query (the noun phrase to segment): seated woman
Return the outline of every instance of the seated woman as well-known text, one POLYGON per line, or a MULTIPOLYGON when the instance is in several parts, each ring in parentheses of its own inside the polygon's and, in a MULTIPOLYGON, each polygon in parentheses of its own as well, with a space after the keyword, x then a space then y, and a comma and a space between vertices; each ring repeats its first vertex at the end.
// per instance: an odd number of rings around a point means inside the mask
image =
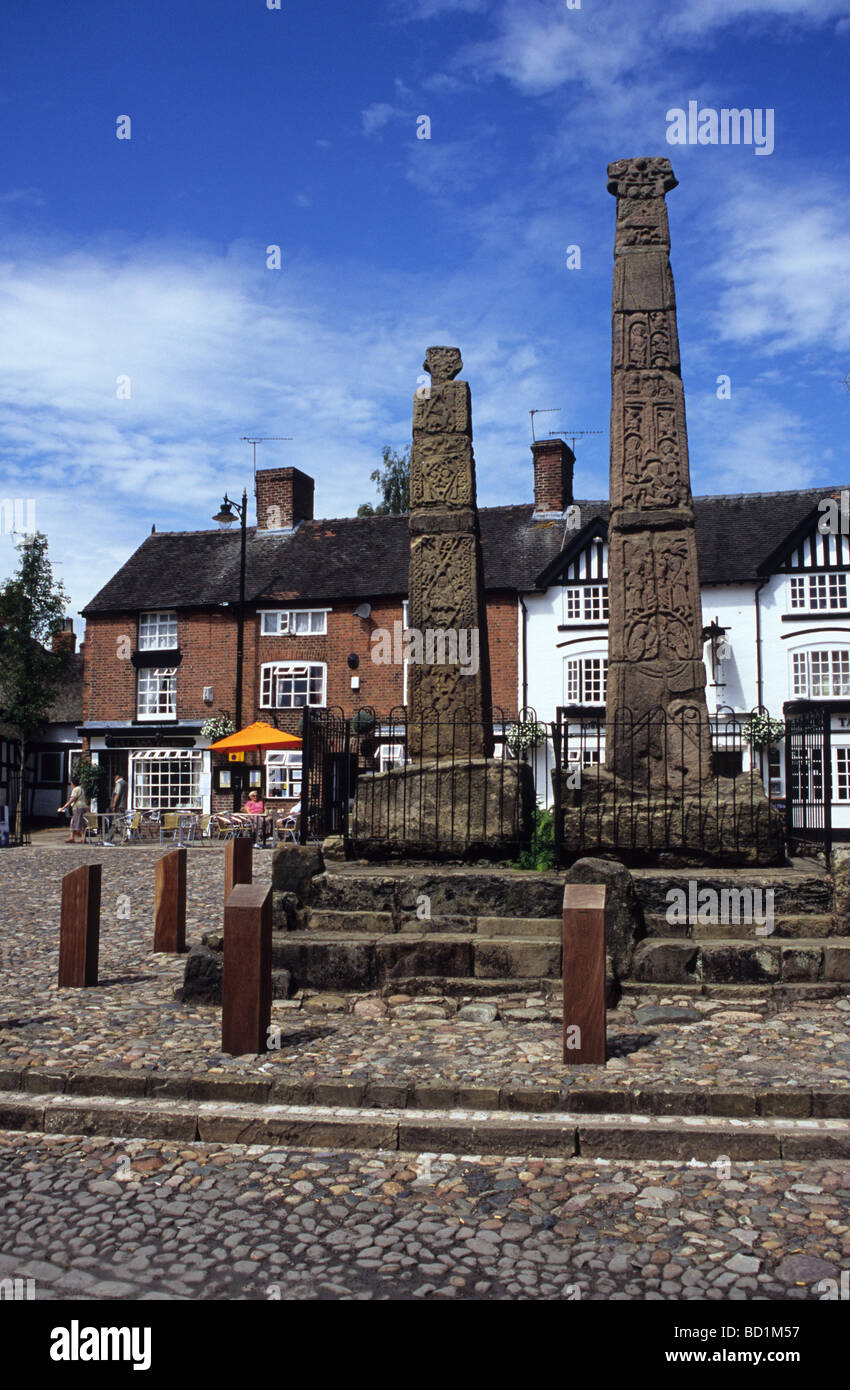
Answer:
POLYGON ((243 812, 252 815, 260 815, 264 814, 264 804, 258 792, 250 790, 243 806, 243 812))

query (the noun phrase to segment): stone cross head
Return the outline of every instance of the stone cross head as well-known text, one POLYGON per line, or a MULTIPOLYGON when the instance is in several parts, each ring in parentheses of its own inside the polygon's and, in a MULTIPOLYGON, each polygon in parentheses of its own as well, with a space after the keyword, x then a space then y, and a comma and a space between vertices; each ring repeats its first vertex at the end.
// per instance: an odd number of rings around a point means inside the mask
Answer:
POLYGON ((432 346, 427 349, 423 366, 425 371, 429 373, 434 384, 451 381, 455 378, 462 369, 463 363, 460 350, 456 347, 444 346, 432 346))

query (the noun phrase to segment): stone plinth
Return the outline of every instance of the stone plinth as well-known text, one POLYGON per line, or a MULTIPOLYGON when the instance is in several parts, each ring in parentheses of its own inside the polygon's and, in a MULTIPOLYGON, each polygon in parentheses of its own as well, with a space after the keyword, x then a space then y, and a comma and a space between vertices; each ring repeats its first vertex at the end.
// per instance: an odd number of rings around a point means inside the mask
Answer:
POLYGON ((770 806, 757 774, 744 773, 736 778, 714 778, 699 790, 669 788, 633 796, 611 773, 603 769, 577 791, 568 786, 569 771, 562 771, 561 796, 564 850, 568 854, 611 854, 623 861, 701 866, 739 866, 778 865, 784 863, 784 841, 780 817, 770 806))
POLYGON ((372 855, 402 851, 450 857, 509 854, 530 836, 532 810, 535 802, 532 770, 528 765, 478 757, 458 764, 435 761, 359 776, 355 801, 352 836, 359 850, 372 855))

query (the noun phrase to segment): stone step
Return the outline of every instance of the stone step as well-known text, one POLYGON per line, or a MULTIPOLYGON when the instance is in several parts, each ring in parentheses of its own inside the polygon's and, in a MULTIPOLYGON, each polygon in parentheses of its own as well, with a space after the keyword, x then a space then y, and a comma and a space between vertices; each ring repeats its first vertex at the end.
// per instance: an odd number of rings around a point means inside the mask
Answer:
POLYGON ((562 927, 560 918, 543 918, 446 916, 418 917, 414 915, 402 918, 397 928, 393 913, 310 908, 306 915, 306 926, 298 929, 300 934, 321 935, 340 932, 353 936, 392 933, 397 929, 401 934, 421 936, 435 934, 465 935, 474 933, 480 936, 492 937, 530 938, 556 942, 561 939, 562 927))
POLYGON ((564 885, 564 873, 541 873, 496 868, 488 870, 459 870, 446 867, 378 873, 371 873, 358 869, 347 871, 327 871, 313 879, 311 903, 316 909, 394 912, 397 919, 414 918, 425 900, 432 919, 483 916, 552 917, 560 915, 564 885))
POLYGON ((66 1071, 29 1067, 0 1069, 0 1089, 10 1101, 17 1092, 33 1099, 61 1095, 72 1101, 95 1097, 123 1101, 162 1100, 273 1105, 449 1110, 456 1109, 622 1114, 783 1118, 850 1119, 850 1090, 840 1082, 824 1087, 801 1084, 776 1085, 773 1080, 705 1088, 659 1082, 637 1087, 599 1067, 565 1068, 561 1084, 502 1083, 496 1078, 488 1084, 468 1083, 429 1073, 421 1080, 410 1070, 373 1080, 342 1075, 315 1077, 292 1075, 289 1068, 276 1077, 267 1057, 257 1057, 261 1071, 199 1072, 167 1070, 145 1074, 96 1065, 66 1071))
POLYGON ((562 938, 562 921, 560 917, 549 918, 479 917, 477 921, 477 934, 483 937, 496 938, 507 937, 515 939, 527 938, 550 942, 560 942, 562 938))
POLYGON ((635 868, 631 870, 634 885, 645 914, 664 914, 670 901, 667 894, 674 889, 684 892, 686 899, 690 893, 711 889, 719 894, 730 889, 773 890, 773 913, 784 916, 813 913, 829 913, 832 908, 832 884, 825 872, 809 868, 743 869, 679 869, 635 868))
POLYGON ((658 913, 643 914, 647 932, 650 937, 673 938, 686 938, 700 941, 716 939, 735 939, 756 941, 770 937, 783 939, 841 937, 844 932, 830 913, 799 914, 788 916, 774 915, 771 931, 766 938, 763 933, 757 934, 758 922, 702 923, 698 921, 668 923, 665 915, 658 913))
POLYGON ((561 941, 538 940, 533 938, 485 937, 478 934, 453 935, 446 933, 363 933, 355 934, 298 932, 273 934, 272 966, 290 971, 293 989, 342 990, 375 989, 392 980, 402 981, 411 976, 449 976, 465 978, 496 978, 505 980, 559 978, 561 970, 561 941))
POLYGON ((747 1010, 751 1008, 764 1009, 768 1000, 806 1002, 846 996, 848 986, 842 982, 777 982, 758 984, 717 983, 697 981, 685 984, 651 983, 629 979, 620 984, 620 993, 623 1000, 633 1004, 640 1002, 668 1003, 672 993, 677 997, 689 997, 724 1000, 728 1006, 747 1010))
POLYGON ((343 910, 310 907, 308 915, 309 932, 326 933, 346 932, 353 935, 372 934, 387 934, 395 931, 395 924, 392 911, 343 910))
MULTIPOLYGON (((399 1151, 412 1154, 499 1154, 523 1156, 555 1154, 563 1157, 668 1159, 705 1165, 709 1177, 718 1160, 768 1159, 772 1160, 847 1159, 850 1154, 850 1123, 846 1119, 738 1118, 705 1115, 508 1111, 488 1109, 367 1108, 343 1106, 152 1099, 116 1099, 110 1096, 37 1095, 0 1092, 0 1128, 6 1131, 250 1145, 255 1144, 315 1148, 399 1151)), ((138 1179, 130 1163, 125 1182, 130 1189, 138 1179)))
POLYGON ((682 985, 690 983, 740 984, 850 982, 850 938, 828 937, 783 941, 767 938, 757 941, 745 941, 729 938, 698 942, 685 938, 648 938, 639 944, 635 952, 632 973, 636 981, 682 985))

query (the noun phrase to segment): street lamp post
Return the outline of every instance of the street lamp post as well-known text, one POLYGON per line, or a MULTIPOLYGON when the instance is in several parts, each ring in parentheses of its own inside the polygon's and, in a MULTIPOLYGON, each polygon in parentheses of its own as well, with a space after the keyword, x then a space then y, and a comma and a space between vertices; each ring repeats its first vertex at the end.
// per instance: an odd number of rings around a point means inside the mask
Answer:
MULTIPOLYGON (((219 513, 212 518, 223 529, 228 529, 239 515, 241 528, 240 545, 239 597, 237 615, 236 691, 235 696, 235 718, 236 728, 241 729, 243 722, 243 703, 242 699, 244 652, 244 618, 246 566, 247 492, 243 489, 241 504, 231 501, 226 493, 219 513)), ((234 792, 234 809, 239 810, 240 793, 238 787, 234 792)))

